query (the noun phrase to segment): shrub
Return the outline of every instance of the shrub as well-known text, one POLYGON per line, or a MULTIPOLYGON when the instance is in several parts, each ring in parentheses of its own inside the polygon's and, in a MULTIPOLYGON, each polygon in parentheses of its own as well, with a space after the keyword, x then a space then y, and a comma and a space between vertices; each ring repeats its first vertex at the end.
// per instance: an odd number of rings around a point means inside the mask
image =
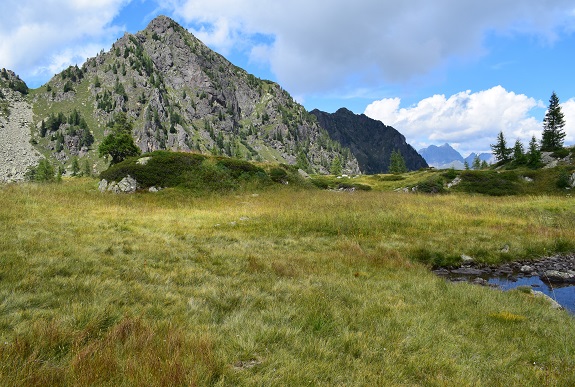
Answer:
POLYGON ((562 148, 557 150, 552 153, 552 157, 561 159, 566 157, 569 156, 570 152, 570 150, 566 148, 562 148))
POLYGON ((456 179, 455 178, 457 177, 458 173, 454 168, 450 168, 445 172, 441 175, 450 180, 456 179))
POLYGON ((36 167, 29 167, 26 173, 26 178, 31 181, 42 182, 52 182, 56 180, 55 173, 55 168, 46 158, 41 159, 36 167))
MULTIPOLYGON (((118 181, 128 175, 136 179, 142 188, 147 188, 152 186, 163 187, 180 187, 202 192, 212 191, 223 192, 246 188, 263 187, 271 184, 272 180, 263 169, 246 161, 220 157, 209 157, 202 154, 160 151, 143 155, 149 158, 145 164, 138 162, 139 158, 132 157, 112 166, 107 170, 101 173, 99 177, 111 181, 118 181)), ((289 174, 285 174, 289 178, 289 174)))
POLYGON ((382 181, 398 181, 405 180, 405 177, 400 175, 384 175, 386 176, 381 176, 380 179, 382 181))
POLYGON ((561 189, 564 189, 570 187, 570 173, 565 168, 561 168, 559 171, 558 177, 556 183, 557 187, 561 189))
POLYGON ((494 196, 501 196, 521 194, 522 190, 520 182, 520 177, 514 172, 510 171, 506 172, 486 171, 463 171, 461 174, 461 183, 454 189, 471 193, 476 193, 494 196))
POLYGON ((284 183, 287 182, 287 178, 288 176, 287 172, 283 169, 278 167, 274 167, 276 168, 272 168, 269 172, 269 175, 272 181, 280 183, 284 183))
POLYGON ((435 194, 436 193, 440 193, 444 192, 444 183, 443 179, 439 176, 432 176, 417 185, 418 192, 429 193, 435 194))

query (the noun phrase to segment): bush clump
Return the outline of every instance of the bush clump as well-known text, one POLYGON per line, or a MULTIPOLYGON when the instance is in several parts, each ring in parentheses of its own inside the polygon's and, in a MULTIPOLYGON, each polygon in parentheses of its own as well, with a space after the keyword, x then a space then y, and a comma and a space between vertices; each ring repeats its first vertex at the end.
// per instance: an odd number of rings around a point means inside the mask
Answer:
POLYGON ((434 175, 422 182, 417 185, 417 192, 436 194, 437 193, 442 193, 445 191, 444 186, 444 180, 440 176, 434 175))
POLYGON ((490 171, 472 171, 470 170, 461 172, 461 183, 455 188, 458 190, 470 193, 476 193, 493 196, 505 196, 521 194, 522 192, 522 188, 519 175, 515 172, 511 171, 502 172, 490 171))
POLYGON ((247 161, 223 157, 213 157, 200 154, 164 151, 157 151, 137 157, 132 157, 112 166, 100 174, 100 178, 110 181, 119 181, 128 175, 136 179, 140 187, 144 189, 151 187, 180 187, 197 191, 214 192, 231 191, 248 187, 255 188, 268 186, 276 182, 298 182, 297 169, 294 176, 293 170, 280 167, 272 167, 268 173, 263 168, 247 161))
POLYGON ((382 181, 400 181, 405 180, 405 177, 400 175, 384 175, 386 176, 381 176, 380 179, 382 181))

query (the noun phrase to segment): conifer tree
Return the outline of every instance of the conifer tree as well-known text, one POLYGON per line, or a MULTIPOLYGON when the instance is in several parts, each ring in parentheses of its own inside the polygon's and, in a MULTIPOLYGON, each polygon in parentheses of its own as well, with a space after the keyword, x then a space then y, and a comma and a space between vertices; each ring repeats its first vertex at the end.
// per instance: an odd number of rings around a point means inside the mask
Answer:
POLYGON ((494 155, 499 162, 505 162, 510 160, 510 156, 513 151, 511 148, 507 148, 507 144, 502 131, 498 135, 496 144, 491 144, 491 148, 494 155))
POLYGON ((475 170, 477 170, 481 169, 481 161, 479 157, 479 155, 476 155, 473 160, 472 164, 472 168, 475 170))
POLYGON ((91 168, 88 159, 85 159, 82 174, 83 176, 90 177, 92 174, 91 168))
POLYGON ((79 175, 80 170, 80 166, 77 158, 75 157, 72 162, 72 176, 76 177, 77 176, 79 175))
POLYGON ((565 125, 564 115, 559 104, 559 99, 554 91, 549 101, 549 106, 543 121, 543 131, 541 143, 541 151, 554 151, 562 148, 565 135, 563 128, 565 125))
POLYGON ((389 173, 395 174, 399 174, 407 172, 408 170, 406 166, 405 161, 401 154, 402 153, 398 150, 393 150, 391 154, 390 159, 389 173))
POLYGON ((523 145, 519 139, 517 139, 514 146, 513 151, 513 158, 515 163, 518 164, 523 164, 526 162, 526 158, 524 149, 523 145))
POLYGON ((534 135, 532 138, 529 144, 529 150, 527 154, 527 162, 530 167, 538 167, 541 162, 541 151, 540 151, 538 143, 534 135))
POLYGON ((330 168, 330 173, 334 175, 340 175, 342 172, 342 164, 340 159, 339 156, 336 156, 332 161, 330 168))

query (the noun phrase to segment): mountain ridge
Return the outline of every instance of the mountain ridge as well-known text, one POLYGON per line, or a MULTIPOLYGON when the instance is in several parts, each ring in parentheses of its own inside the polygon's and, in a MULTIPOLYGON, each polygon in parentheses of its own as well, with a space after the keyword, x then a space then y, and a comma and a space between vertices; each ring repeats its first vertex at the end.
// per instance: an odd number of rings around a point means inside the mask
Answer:
POLYGON ((151 21, 145 29, 135 34, 126 33, 112 45, 111 49, 87 60, 80 68, 72 66, 56 75, 46 84, 31 92, 35 116, 34 137, 40 149, 65 165, 70 165, 72 158, 86 157, 91 160, 95 169, 101 170, 106 166, 96 155, 97 146, 108 131, 106 125, 118 112, 124 112, 134 123, 133 137, 138 147, 144 152, 166 149, 223 155, 249 160, 276 162, 295 165, 309 172, 326 173, 335 157, 339 157, 344 170, 349 173, 359 173, 359 165, 350 151, 331 139, 328 133, 317 124, 316 120, 277 83, 260 79, 246 72, 209 48, 173 20, 165 16, 159 16, 151 21), (93 143, 82 140, 88 137, 87 129, 94 138, 93 143), (77 118, 74 125, 70 123, 72 114, 77 118), (82 127, 77 126, 83 119, 86 124, 82 127))
POLYGON ((481 161, 485 161, 489 163, 493 161, 493 155, 490 153, 483 153, 477 154, 473 152, 464 158, 462 155, 449 144, 446 143, 440 146, 431 145, 418 151, 430 166, 441 169, 451 168, 458 169, 464 169, 465 161, 470 167, 477 155, 481 161))
POLYGON ((424 159, 418 154, 412 146, 407 143, 405 137, 393 127, 387 126, 381 122, 370 118, 363 114, 358 115, 345 108, 341 108, 334 113, 328 113, 315 109, 309 112, 317 117, 319 123, 330 135, 334 139, 350 149, 352 153, 357 159, 361 170, 368 174, 387 173, 389 168, 391 153, 395 150, 400 151, 409 170, 417 170, 428 166, 424 159))

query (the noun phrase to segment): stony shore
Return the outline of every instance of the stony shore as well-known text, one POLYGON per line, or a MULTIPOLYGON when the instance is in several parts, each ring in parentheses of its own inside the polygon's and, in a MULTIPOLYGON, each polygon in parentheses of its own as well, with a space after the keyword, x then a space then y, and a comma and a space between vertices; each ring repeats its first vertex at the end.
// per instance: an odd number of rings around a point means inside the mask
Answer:
POLYGON ((543 282, 555 284, 565 284, 563 285, 575 284, 575 253, 571 254, 564 254, 547 257, 538 260, 526 261, 515 261, 502 264, 489 266, 470 261, 467 262, 458 267, 452 267, 440 268, 432 271, 437 275, 441 276, 453 281, 467 281, 479 284, 486 285, 489 278, 506 278, 513 279, 527 277, 538 276, 543 282))

